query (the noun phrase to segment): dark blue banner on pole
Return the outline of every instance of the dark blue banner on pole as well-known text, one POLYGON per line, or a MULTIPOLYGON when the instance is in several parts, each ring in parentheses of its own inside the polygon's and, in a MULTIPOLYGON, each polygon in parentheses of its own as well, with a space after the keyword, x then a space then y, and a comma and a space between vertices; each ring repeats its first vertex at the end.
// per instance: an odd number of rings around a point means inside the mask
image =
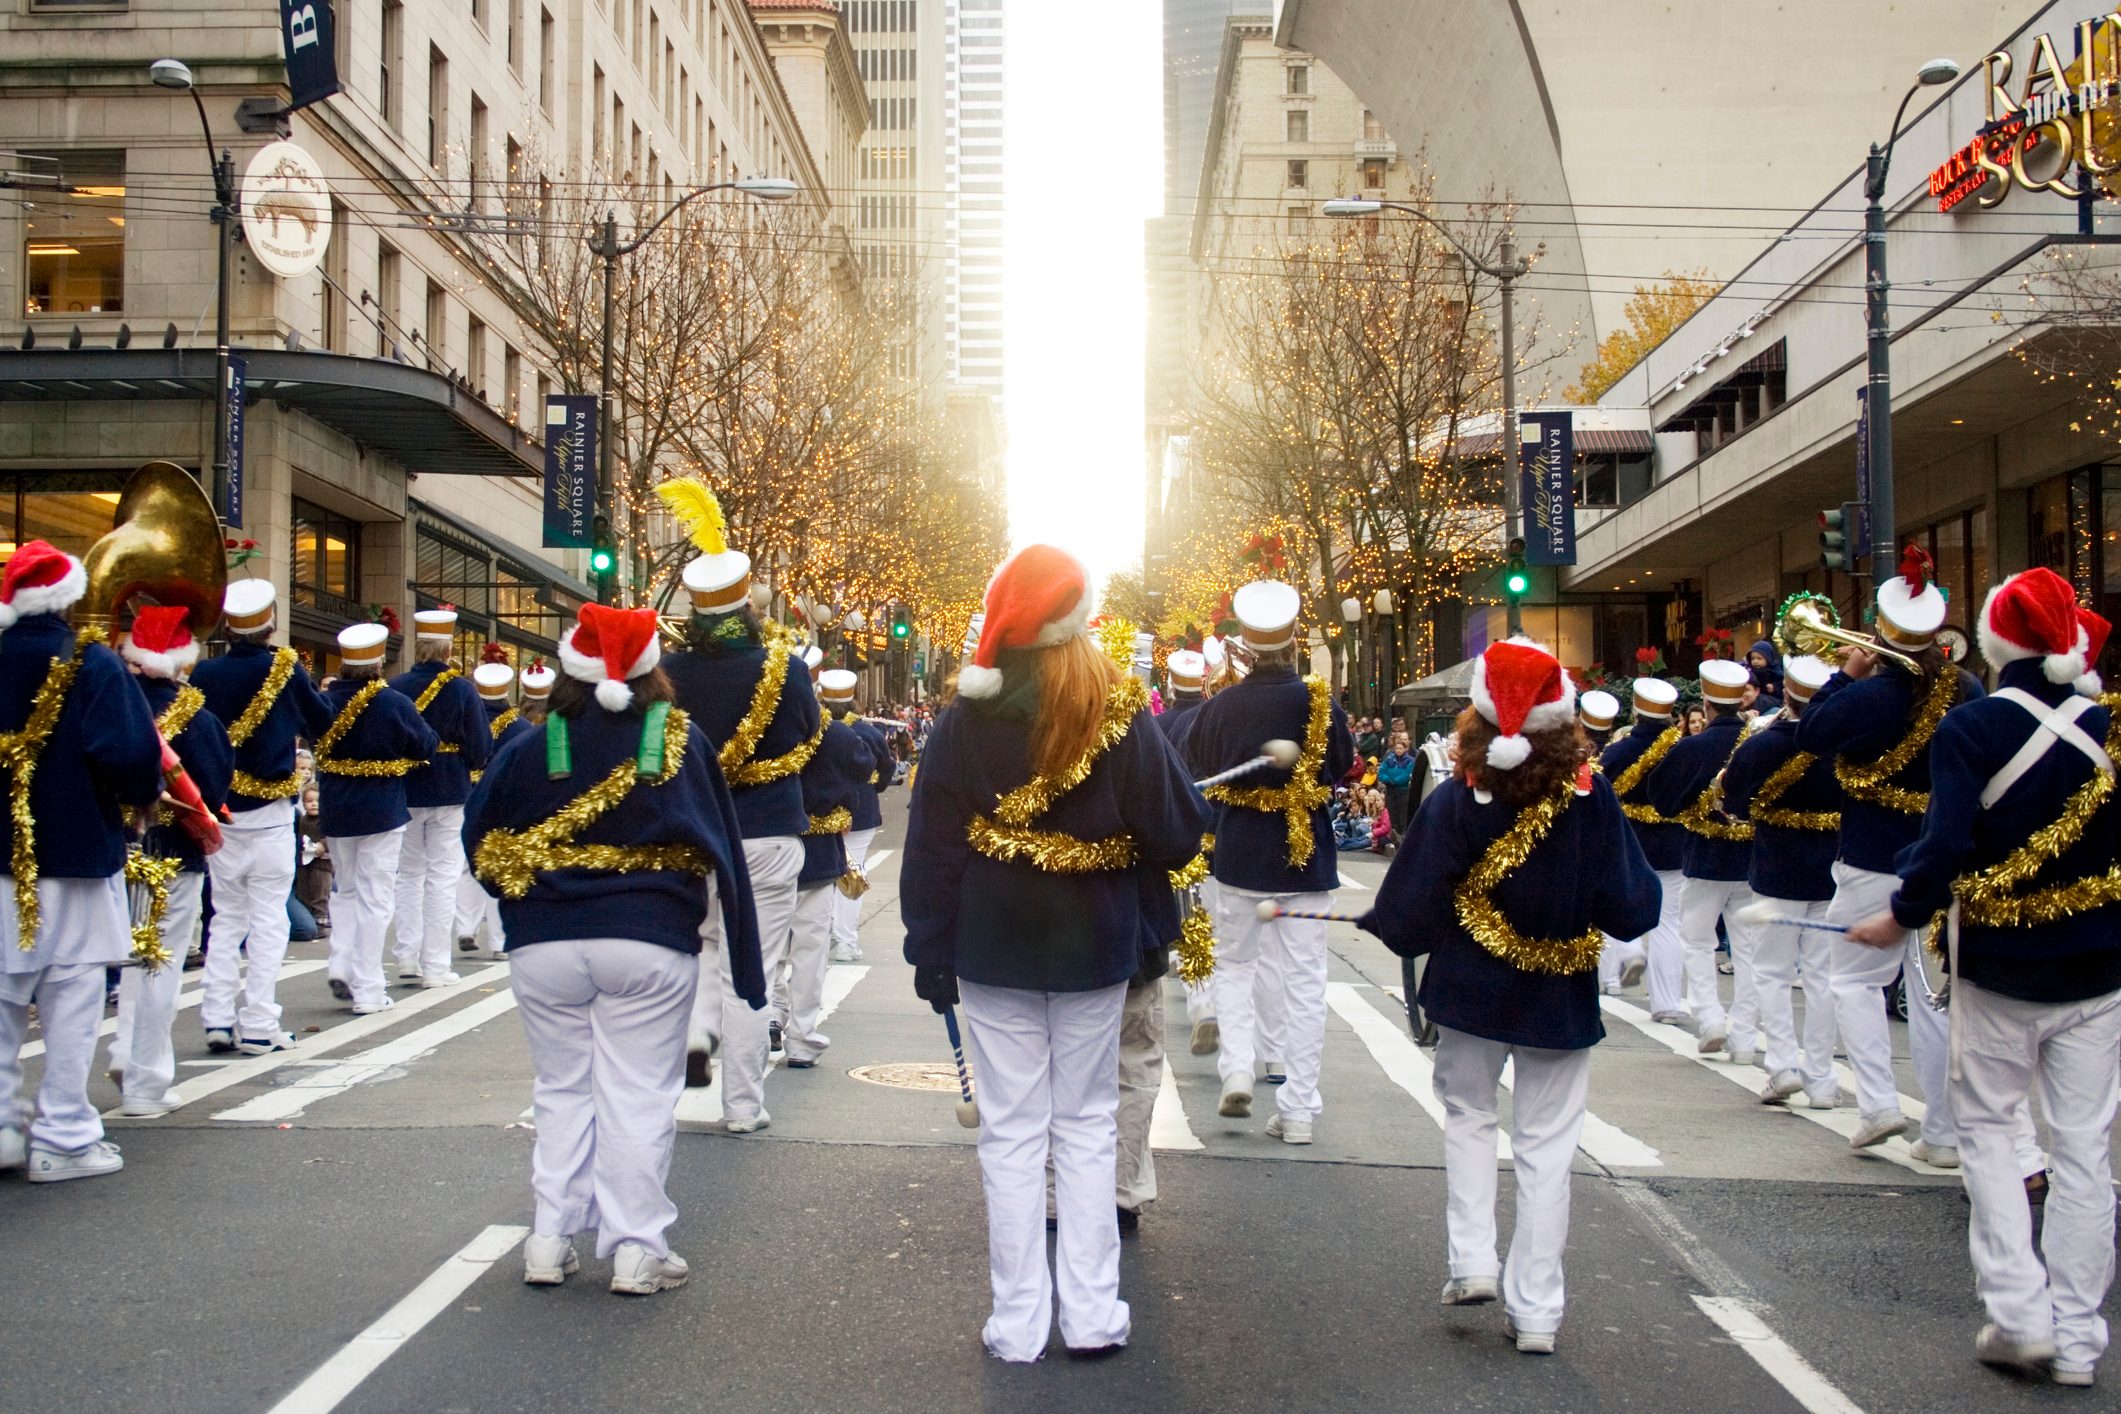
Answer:
POLYGON ((291 95, 287 111, 299 110, 342 91, 336 68, 333 9, 329 0, 279 0, 283 48, 291 95))
POLYGON ((226 522, 229 528, 241 528, 243 523, 244 477, 244 426, 246 362, 242 356, 232 353, 229 358, 229 386, 220 391, 227 403, 228 441, 228 499, 226 522))
POLYGON ((1573 416, 1571 412, 1527 413, 1520 417, 1523 525, 1526 562, 1531 565, 1573 565, 1575 561, 1573 416))
POLYGON ((545 404, 545 440, 543 546, 553 548, 589 548, 592 540, 597 468, 597 397, 593 394, 549 395, 545 404))
POLYGON ((1850 564, 1859 565, 1872 554, 1869 531, 1869 509, 1871 497, 1870 432, 1870 413, 1866 386, 1860 386, 1856 393, 1859 405, 1859 414, 1856 432, 1857 480, 1856 504, 1861 508, 1856 523, 1847 527, 1850 564))

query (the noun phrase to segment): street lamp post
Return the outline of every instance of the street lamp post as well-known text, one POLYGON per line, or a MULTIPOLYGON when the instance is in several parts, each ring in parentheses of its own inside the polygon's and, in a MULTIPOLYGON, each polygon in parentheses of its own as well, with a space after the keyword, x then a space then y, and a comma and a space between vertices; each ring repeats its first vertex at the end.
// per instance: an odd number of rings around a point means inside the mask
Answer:
MULTIPOLYGON (((609 523, 613 509, 614 479, 613 398, 612 377, 615 295, 619 260, 637 251, 659 228, 695 199, 716 191, 735 190, 763 200, 780 201, 791 199, 799 192, 795 183, 785 178, 751 178, 699 186, 678 199, 629 241, 618 240, 616 211, 608 211, 601 229, 588 236, 590 251, 604 260, 603 298, 598 419, 599 457, 597 488, 598 513, 609 523)), ((600 600, 609 603, 614 594, 616 575, 601 577, 598 586, 600 600)))
MULTIPOLYGON (((1417 218, 1436 230, 1478 272, 1498 281, 1501 291, 1501 357, 1503 381, 1503 482, 1507 546, 1519 540, 1520 521, 1518 409, 1515 372, 1514 283, 1531 269, 1531 260, 1518 254, 1513 231, 1506 230, 1499 247, 1499 263, 1490 265, 1467 248, 1450 230, 1423 209, 1401 203, 1359 198, 1337 198, 1322 203, 1322 214, 1331 217, 1366 217, 1387 209, 1417 218)), ((1506 632, 1513 638, 1522 632, 1521 610, 1517 595, 1505 594, 1506 632)))
POLYGON ((1939 58, 1923 64, 1896 111, 1885 145, 1872 144, 1868 156, 1865 179, 1865 247, 1868 375, 1866 401, 1868 427, 1869 509, 1873 585, 1881 584, 1894 573, 1897 562, 1892 450, 1890 367, 1890 320, 1884 200, 1888 168, 1908 103, 1920 88, 1948 83, 1959 76, 1960 66, 1953 60, 1939 58))
POLYGON ((1389 588, 1380 588, 1373 597, 1372 607, 1377 617, 1378 637, 1372 641, 1383 645, 1374 655, 1380 668, 1378 698, 1372 712, 1382 715, 1388 713, 1397 684, 1397 641, 1394 598, 1389 588))
POLYGON ((1350 596, 1342 600, 1341 609, 1344 625, 1343 637, 1347 662, 1351 700, 1359 711, 1368 697, 1367 692, 1354 691, 1359 685, 1356 675, 1358 668, 1358 646, 1363 624, 1363 608, 1359 598, 1350 596))
POLYGON ((189 67, 176 59, 161 59, 150 65, 150 78, 156 86, 189 92, 195 103, 207 149, 217 200, 209 215, 217 231, 216 362, 214 405, 214 448, 210 494, 217 512, 225 521, 229 515, 232 471, 230 409, 231 387, 230 307, 234 232, 238 211, 232 153, 223 148, 217 156, 208 118, 189 67))

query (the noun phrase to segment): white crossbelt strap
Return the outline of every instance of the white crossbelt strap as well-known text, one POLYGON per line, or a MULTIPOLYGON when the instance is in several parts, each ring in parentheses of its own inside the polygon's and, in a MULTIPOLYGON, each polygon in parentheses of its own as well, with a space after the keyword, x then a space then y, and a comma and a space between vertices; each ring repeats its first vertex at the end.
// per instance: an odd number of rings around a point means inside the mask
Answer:
POLYGON ((1991 807, 2060 741, 2074 747, 2091 760, 2097 769, 2111 776, 2116 768, 2103 746, 2076 724, 2078 718, 2096 704, 2092 699, 2076 695, 2052 708, 2029 693, 2017 688, 2003 688, 1992 696, 2012 703, 2033 716, 2039 727, 1985 787, 1979 800, 1984 809, 1991 807))

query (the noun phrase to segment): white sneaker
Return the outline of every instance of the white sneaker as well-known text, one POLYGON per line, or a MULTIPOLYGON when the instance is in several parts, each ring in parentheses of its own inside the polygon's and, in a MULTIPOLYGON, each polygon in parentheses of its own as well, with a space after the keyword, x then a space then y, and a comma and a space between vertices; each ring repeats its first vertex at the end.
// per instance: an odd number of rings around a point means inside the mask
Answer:
POLYGON ((1495 1276, 1450 1278, 1442 1289, 1440 1304, 1446 1306, 1466 1306, 1492 1303, 1499 1299, 1499 1281, 1495 1276))
POLYGON ((238 1048, 233 1027, 206 1027, 205 1032, 206 1045, 211 1054, 227 1054, 233 1052, 238 1048))
POLYGON ((1732 1047, 1728 1053, 1730 1062, 1734 1065, 1742 1067, 1750 1067, 1755 1065, 1758 1057, 1757 1050, 1750 1048, 1742 1048, 1732 1047))
POLYGON ((1616 980, 1605 983, 1602 988, 1604 995, 1618 997, 1622 992, 1622 985, 1616 980))
POLYGON ((351 1012, 355 1015, 371 1015, 387 1011, 393 1008, 395 1001, 386 995, 373 1004, 355 1003, 351 1008, 351 1012))
POLYGON ((1807 1090, 1807 1105, 1814 1110, 1822 1111, 1836 1109, 1840 1103, 1840 1091, 1838 1087, 1828 1092, 1815 1092, 1807 1090))
POLYGON ((281 1032, 257 1038, 246 1036, 239 1042, 238 1049, 245 1057, 257 1057, 294 1049, 296 1044, 295 1037, 290 1033, 281 1032))
POLYGON ((1555 1352, 1558 1332, 1530 1332, 1517 1329, 1513 1321, 1506 1317, 1505 1326, 1506 1336, 1514 1341, 1516 1348, 1520 1353, 1550 1355, 1555 1352))
POLYGON ((2052 1339, 2019 1337, 2010 1334, 1991 1322, 1981 1327, 1975 1343, 1975 1356, 1982 1363, 2027 1374, 2038 1373, 2054 1359, 2056 1348, 2052 1339))
POLYGON ((1278 1112, 1270 1117, 1265 1127, 1265 1133, 1270 1137, 1280 1138, 1287 1145, 1308 1145, 1312 1143, 1313 1123, 1310 1119, 1291 1117, 1278 1112))
POLYGON ((419 981, 422 976, 422 969, 417 957, 407 959, 402 958, 397 962, 396 975, 399 981, 419 981))
POLYGON ((121 1103, 120 1114, 127 1117, 146 1118, 158 1117, 174 1111, 184 1103, 182 1097, 171 1090, 159 1098, 126 1099, 121 1103))
POLYGON ((1791 1068, 1774 1073, 1759 1095, 1763 1104, 1783 1104, 1792 1096, 1802 1091, 1804 1087, 1802 1079, 1798 1072, 1791 1068))
POLYGON ((859 955, 854 948, 845 944, 835 943, 831 946, 828 956, 828 961, 835 963, 848 963, 857 960, 859 955))
POLYGON ((116 1173, 125 1166, 117 1144, 104 1140, 93 1143, 83 1150, 70 1154, 31 1145, 28 1156, 28 1181, 34 1183, 56 1182, 116 1173))
POLYGON ((1252 1093, 1249 1087, 1231 1084, 1224 1087, 1218 1109, 1219 1116, 1230 1118, 1248 1118, 1251 1112, 1252 1093))
POLYGON ((683 1259, 675 1255, 657 1256, 638 1243, 621 1243, 614 1254, 610 1290, 616 1294, 647 1295, 681 1287, 689 1277, 689 1269, 683 1259))
POLYGON ((22 1127, 11 1124, 0 1127, 0 1171, 16 1169, 26 1166, 28 1153, 27 1137, 22 1127))
POLYGON ((1907 1131, 1911 1122, 1898 1110, 1862 1116, 1858 1132, 1849 1140, 1851 1150, 1860 1150, 1872 1147, 1907 1131))
POLYGON ((1633 988, 1641 981, 1646 970, 1646 959, 1641 957, 1631 957, 1622 964, 1618 985, 1623 989, 1633 988))
POLYGON ((579 1270, 579 1260, 573 1244, 566 1236, 546 1236, 533 1233, 526 1241, 524 1251, 525 1263, 524 1280, 527 1285, 557 1285, 579 1270))
POLYGON ((1718 1022, 1708 1026, 1700 1032, 1696 1050, 1705 1056, 1725 1049, 1728 1041, 1729 1031, 1727 1022, 1718 1022))
POLYGON ((1657 1011, 1652 1013, 1651 1021, 1671 1025, 1690 1032, 1694 1030, 1692 1019, 1687 1013, 1680 1011, 1657 1011))
POLYGON ((1911 1152, 1914 1158, 1938 1168, 1955 1170, 1961 1167, 1960 1153, 1956 1147, 1945 1145, 1932 1145, 1928 1141, 1919 1139, 1911 1145, 1911 1152))
POLYGON ((1219 1049, 1219 1023, 1216 1018, 1208 1017, 1194 1023, 1191 1029, 1189 1044, 1189 1054, 1200 1056, 1215 1054, 1219 1049))
POLYGON ((429 989, 446 987, 457 984, 462 980, 460 975, 452 970, 439 973, 422 975, 420 981, 423 988, 429 989))
POLYGON ((732 1134, 749 1134, 764 1130, 770 1126, 771 1122, 770 1114, 762 1110, 752 1118, 726 1120, 725 1131, 732 1134))
POLYGON ((2064 1365, 2058 1361, 2050 1367, 2050 1375, 2055 1384, 2070 1387, 2088 1388, 2094 1386, 2096 1375, 2096 1366, 2080 1366, 2064 1365))

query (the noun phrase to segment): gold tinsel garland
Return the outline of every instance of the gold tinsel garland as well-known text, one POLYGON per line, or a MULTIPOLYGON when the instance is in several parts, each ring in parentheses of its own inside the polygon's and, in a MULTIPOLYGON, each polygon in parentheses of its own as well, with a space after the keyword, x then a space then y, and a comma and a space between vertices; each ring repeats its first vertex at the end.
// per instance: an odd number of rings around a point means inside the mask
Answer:
POLYGON ((1292 768, 1289 783, 1280 787, 1211 787, 1203 793, 1211 800, 1236 807, 1284 814, 1287 826, 1287 856, 1291 869, 1303 869, 1315 854, 1315 837, 1310 814, 1332 798, 1331 788, 1316 779, 1324 759, 1330 724, 1330 690, 1323 678, 1308 675, 1303 679, 1311 697, 1309 717, 1299 759, 1292 768))
POLYGON ((173 954, 161 941, 161 926, 167 912, 169 884, 182 869, 182 860, 173 856, 149 856, 135 848, 128 853, 124 868, 126 883, 147 889, 149 901, 146 919, 132 928, 132 957, 146 972, 156 972, 173 961, 173 954))
POLYGON ((301 792, 302 778, 299 770, 279 780, 266 780, 239 769, 232 774, 231 793, 266 801, 291 798, 301 792))
POLYGON ((839 834, 851 828, 852 815, 850 808, 840 807, 822 816, 810 816, 804 834, 808 836, 825 836, 839 834))
POLYGON ((1454 902, 1459 922, 1486 951, 1521 971, 1553 975, 1570 975, 1595 967, 1602 947, 1602 935, 1595 927, 1574 938, 1553 940, 1527 938, 1518 932, 1492 897, 1492 890, 1526 861, 1559 816, 1575 798, 1574 776, 1565 777, 1548 797, 1525 807, 1512 826, 1490 846, 1455 891, 1454 902))
POLYGON ((382 778, 401 777, 427 763, 412 759, 340 761, 331 754, 365 709, 388 685, 379 679, 364 684, 341 710, 313 750, 313 762, 318 773, 351 778, 382 778))
POLYGON ((283 647, 275 651, 273 662, 257 693, 239 718, 229 727, 228 736, 232 746, 237 747, 244 745, 266 718, 289 682, 299 657, 292 648, 283 647))
POLYGON ((416 700, 415 705, 423 714, 446 685, 462 675, 454 666, 443 669, 416 700))
POLYGON ((1772 773, 1756 793, 1748 813, 1755 823, 1783 829, 1806 831, 1830 831, 1839 829, 1840 815, 1835 811, 1800 811, 1777 808, 1775 803, 1799 782, 1817 759, 1812 753, 1799 752, 1794 754, 1772 773))
POLYGON ((1135 716, 1147 706, 1146 692, 1137 678, 1124 677, 1110 690, 1099 731, 1087 752, 1058 773, 1035 775, 1024 785, 999 797, 992 817, 977 815, 967 826, 968 843, 982 855, 1003 862, 1025 861, 1045 872, 1067 874, 1110 871, 1130 867, 1137 859, 1133 837, 1123 834, 1088 842, 1064 833, 1031 828, 1056 801, 1086 780, 1096 760, 1126 735, 1135 716))
POLYGON ((520 708, 510 707, 495 716, 489 725, 490 735, 493 740, 497 741, 506 728, 520 718, 520 708))
MULTIPOLYGON (((1173 949, 1173 968, 1180 980, 1190 986, 1202 985, 1213 973, 1215 944, 1211 915, 1196 895, 1190 898, 1181 925, 1181 934, 1173 949)), ((1196 890, 1210 875, 1214 836, 1209 834, 1202 836, 1200 852, 1185 866, 1168 874, 1173 890, 1184 895, 1196 890)))
POLYGON ((19 950, 30 953, 37 945, 41 914, 31 793, 34 771, 89 647, 101 641, 101 635, 87 629, 78 633, 74 653, 68 659, 52 658, 44 681, 36 691, 24 726, 19 732, 0 734, 0 764, 10 771, 10 810, 12 825, 11 871, 14 878, 19 950))
POLYGON ((681 769, 687 740, 688 715, 680 709, 672 709, 664 723, 663 768, 655 777, 640 777, 634 758, 621 762, 602 780, 546 820, 523 831, 495 829, 482 838, 473 858, 475 876, 511 899, 522 899, 530 890, 538 873, 573 868, 609 872, 668 871, 708 875, 714 870, 711 856, 689 845, 577 845, 574 836, 619 805, 642 779, 653 788, 672 780, 681 769))
POLYGON ((1085 781, 1097 760, 1126 736, 1135 716, 1147 707, 1147 693, 1138 679, 1127 676, 1111 687, 1097 736, 1085 753, 1061 771, 1050 775, 1036 775, 1026 784, 998 798, 994 817, 1006 825, 1027 826, 1046 813, 1057 800, 1085 781))
POLYGON ((172 741, 184 732, 204 704, 204 697, 202 691, 183 683, 168 708, 157 718, 157 728, 165 738, 172 741))
POLYGON ((1109 618, 1101 622, 1094 631, 1101 650, 1123 673, 1132 671, 1135 631, 1133 624, 1123 618, 1109 618))
POLYGON ((1845 791, 1853 798, 1910 815, 1922 815, 1927 809, 1929 794, 1888 784, 1924 750, 1958 695, 1957 671, 1947 665, 1937 676, 1917 718, 1901 741, 1873 762, 1859 764, 1836 758, 1835 774, 1845 791))
POLYGON ((822 741, 825 716, 821 714, 819 729, 811 738, 780 757, 758 762, 752 759, 779 706, 793 647, 793 633, 766 633, 766 657, 747 712, 720 750, 718 758, 730 787, 750 787, 769 783, 796 773, 809 763, 822 741))
POLYGON ((1649 804, 1628 804, 1624 798, 1639 786, 1648 773, 1660 763, 1682 736, 1681 728, 1676 724, 1667 728, 1655 738, 1649 748, 1610 782, 1616 798, 1620 798, 1623 815, 1631 821, 1643 824, 1673 823, 1649 804))
POLYGON ((1754 837, 1750 822, 1732 820, 1722 814, 1721 805, 1723 774, 1751 732, 1741 727, 1738 740, 1710 783, 1697 797, 1672 818, 1691 833, 1704 838, 1737 842, 1749 841, 1754 837))
POLYGON ((826 722, 821 718, 819 727, 813 736, 779 757, 745 763, 726 778, 731 786, 754 786, 768 783, 797 774, 806 767, 822 744, 826 722))

